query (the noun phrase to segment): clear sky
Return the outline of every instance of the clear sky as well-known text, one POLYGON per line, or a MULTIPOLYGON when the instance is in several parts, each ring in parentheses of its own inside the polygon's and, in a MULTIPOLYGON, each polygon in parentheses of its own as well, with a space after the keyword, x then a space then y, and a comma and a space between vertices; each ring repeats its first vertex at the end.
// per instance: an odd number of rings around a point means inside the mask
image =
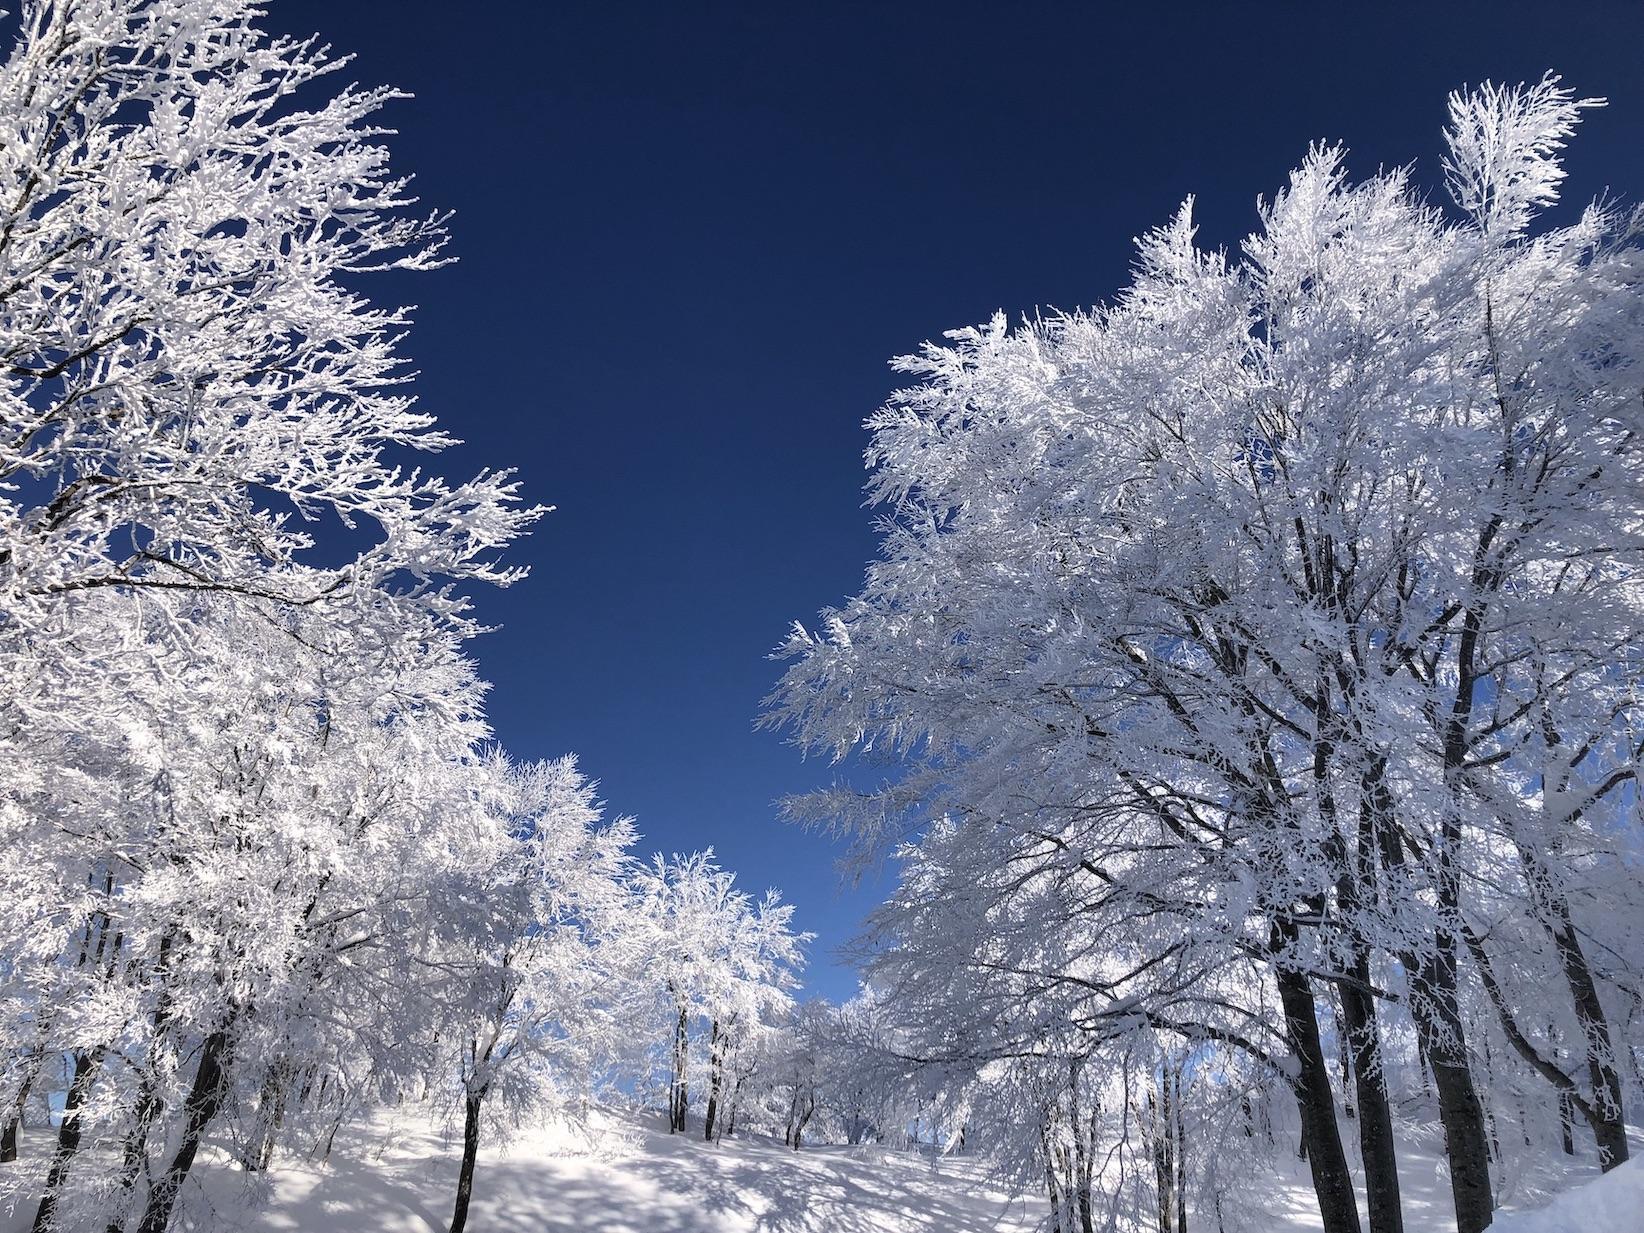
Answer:
POLYGON ((876 543, 862 497, 863 420, 895 385, 885 360, 960 324, 1107 299, 1125 280, 1132 238, 1196 193, 1202 241, 1232 246, 1252 228, 1257 194, 1270 194, 1313 139, 1343 140, 1359 173, 1416 159, 1419 178, 1435 186, 1446 92, 1467 81, 1533 79, 1551 67, 1582 93, 1610 96, 1573 146, 1568 197, 1644 197, 1644 4, 725 4, 412 0, 267 0, 271 29, 311 33, 359 56, 349 76, 415 92, 388 112, 398 159, 430 204, 454 208, 456 267, 372 288, 422 305, 407 351, 418 363, 423 404, 469 443, 440 464, 453 477, 487 465, 516 466, 530 499, 559 507, 513 557, 534 573, 514 590, 478 594, 479 611, 502 628, 477 646, 500 739, 524 758, 576 751, 615 811, 636 815, 648 850, 714 846, 750 890, 779 886, 817 934, 811 988, 838 997, 855 983, 831 952, 853 934, 874 888, 842 888, 829 843, 776 821, 776 798, 826 782, 832 772, 751 725, 779 669, 765 658, 790 623, 854 592, 876 543))

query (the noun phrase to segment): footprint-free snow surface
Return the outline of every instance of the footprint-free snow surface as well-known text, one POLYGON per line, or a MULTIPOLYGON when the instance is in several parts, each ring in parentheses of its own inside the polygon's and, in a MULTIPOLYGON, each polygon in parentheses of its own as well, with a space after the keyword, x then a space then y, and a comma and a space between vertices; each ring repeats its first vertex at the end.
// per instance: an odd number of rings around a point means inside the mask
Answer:
MULTIPOLYGON (((1027 1233, 1046 1227, 1047 1206, 1037 1192, 1017 1193, 976 1159, 870 1147, 807 1146, 797 1153, 761 1136, 706 1145, 698 1136, 669 1135, 654 1115, 601 1110, 586 1129, 545 1128, 521 1130, 508 1145, 482 1146, 468 1228, 477 1233, 1027 1233)), ((198 1165, 186 1200, 190 1230, 236 1233, 446 1233, 457 1172, 457 1146, 419 1113, 407 1110, 340 1133, 325 1164, 285 1156, 266 1176, 247 1175, 213 1152, 198 1165), (266 1187, 262 1202, 247 1207, 248 1187, 266 1187)), ((1557 1158, 1504 1180, 1506 1209, 1491 1228, 1502 1233, 1635 1233, 1644 1228, 1644 1150, 1637 1160, 1602 1178, 1590 1158, 1557 1158)), ((1225 1233, 1311 1233, 1321 1227, 1304 1165, 1288 1157, 1246 1178, 1237 1211, 1223 1212, 1225 1233)), ((1448 1186, 1436 1157, 1437 1126, 1411 1126, 1399 1149, 1408 1233, 1453 1233, 1448 1186)), ((25 1230, 30 1212, 0 1213, 0 1233, 25 1230)), ((1191 1212, 1189 1228, 1215 1230, 1216 1214, 1191 1212)), ((1145 1231, 1150 1213, 1139 1212, 1127 1228, 1145 1231)))
MULTIPOLYGON (((1013 1196, 986 1178, 977 1162, 875 1148, 805 1147, 797 1153, 765 1138, 706 1144, 698 1138, 667 1134, 652 1117, 602 1116, 586 1138, 549 1130, 522 1133, 506 1148, 481 1149, 469 1226, 476 1233, 1021 1233, 1038 1228, 1047 1206, 1036 1196, 1013 1196)), ((288 1163, 274 1170, 272 1203, 248 1222, 230 1223, 239 1176, 224 1170, 208 1179, 207 1189, 224 1202, 218 1227, 309 1233, 445 1233, 455 1189, 456 1147, 435 1131, 409 1128, 402 1122, 391 1130, 381 1125, 335 1147, 329 1166, 288 1163)))

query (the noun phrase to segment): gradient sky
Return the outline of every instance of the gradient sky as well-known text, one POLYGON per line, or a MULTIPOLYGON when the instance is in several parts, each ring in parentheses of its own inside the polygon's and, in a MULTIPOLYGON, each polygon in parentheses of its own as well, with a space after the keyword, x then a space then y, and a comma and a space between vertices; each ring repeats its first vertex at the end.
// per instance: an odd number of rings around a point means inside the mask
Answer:
POLYGON ((1446 92, 1467 81, 1533 79, 1551 67, 1582 93, 1610 97, 1572 147, 1567 198, 1644 197, 1644 4, 1198 5, 485 3, 463 8, 444 0, 268 0, 270 29, 322 36, 359 57, 347 76, 414 92, 388 112, 397 158, 429 204, 454 209, 456 267, 398 282, 379 278, 370 293, 421 304, 410 343, 424 405, 468 443, 440 464, 453 477, 493 464, 516 467, 530 499, 559 507, 511 558, 533 567, 526 583, 477 596, 480 613, 502 627, 477 646, 500 739, 519 757, 577 752, 614 811, 636 815, 648 850, 714 847, 750 890, 779 886, 817 939, 809 985, 836 998, 855 985, 833 950, 852 936, 876 888, 842 886, 832 845, 777 821, 776 798, 827 782, 832 772, 751 725, 779 669, 765 657, 790 624, 855 591, 876 542, 861 496, 864 419, 895 385, 885 361, 956 325, 1108 299, 1126 279, 1132 238, 1196 194, 1202 242, 1232 246, 1253 227, 1257 194, 1270 194, 1315 138, 1346 142, 1356 172, 1415 160, 1419 179, 1435 186, 1446 92))

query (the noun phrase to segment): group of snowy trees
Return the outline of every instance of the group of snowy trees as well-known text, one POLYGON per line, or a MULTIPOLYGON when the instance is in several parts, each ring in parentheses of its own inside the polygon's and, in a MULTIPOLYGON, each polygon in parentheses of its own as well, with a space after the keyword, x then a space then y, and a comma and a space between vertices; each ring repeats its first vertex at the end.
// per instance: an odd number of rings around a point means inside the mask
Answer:
POLYGON ((161 1232, 212 1195, 189 1182, 201 1150, 230 1151, 254 1178, 281 1148, 324 1153, 338 1127, 377 1104, 411 1098, 443 1104, 463 1133, 463 1166, 452 1229, 463 1227, 481 1126, 498 1110, 562 1106, 645 1053, 629 1042, 659 1035, 676 994, 715 1023, 710 1086, 734 1107, 737 1066, 784 1014, 801 944, 775 897, 751 904, 706 857, 646 870, 632 860, 633 826, 609 822, 572 760, 518 766, 492 747, 466 642, 480 630, 460 588, 518 579, 497 555, 538 516, 497 473, 452 486, 411 463, 451 443, 413 403, 397 348, 408 315, 361 298, 364 274, 441 264, 442 218, 413 216, 405 180, 390 171, 373 117, 391 91, 324 88, 342 62, 313 42, 267 38, 239 0, 28 0, 0 80, 0 864, 0 1202, 32 1212, 33 1228, 161 1232))
POLYGON ((672 1133, 686 1130, 694 1058, 707 1070, 703 1136, 711 1141, 733 1130, 749 1081, 782 1033, 794 1009, 791 994, 807 935, 796 935, 789 929, 793 910, 770 891, 758 902, 734 887, 734 876, 718 867, 711 851, 666 860, 660 857, 634 875, 648 970, 664 989, 664 1017, 670 1027, 666 1061, 668 1125, 672 1133))
POLYGON ((433 1098, 462 1130, 454 1231, 464 1226, 482 1128, 525 1110, 568 1108, 616 1075, 664 1092, 672 1130, 699 1104, 710 1141, 752 1122, 798 1146, 816 1136, 984 1149, 1042 1181, 1061 1231, 1095 1229, 1102 1207, 1155 1212, 1161 1233, 1240 1204, 1239 1173, 1290 1135, 1307 1159, 1327 1233, 1362 1227, 1338 1112, 1355 1124, 1371 1233, 1401 1233, 1397 1126, 1427 1106, 1441 1121, 1459 1233, 1480 1233, 1520 1159, 1589 1140, 1605 1169, 1628 1158, 1625 1118, 1644 1102, 1644 836, 1639 793, 1644 467, 1644 219, 1604 203, 1549 222, 1582 103, 1556 82, 1454 96, 1444 169, 1452 210, 1429 205, 1402 170, 1350 182, 1339 148, 1314 148, 1235 257, 1197 248, 1189 209, 1141 240, 1134 282, 1112 307, 1007 327, 1001 318, 902 362, 922 379, 873 418, 873 493, 891 511, 883 560, 819 635, 797 630, 771 716, 810 748, 897 762, 880 787, 820 792, 798 808, 900 858, 900 884, 874 919, 869 991, 841 1007, 792 1001, 805 940, 776 896, 749 897, 708 853, 636 863, 632 823, 609 821, 573 760, 517 765, 490 744, 465 586, 518 580, 498 555, 538 517, 503 473, 451 485, 413 464, 452 443, 412 402, 398 348, 408 315, 361 298, 364 274, 439 266, 446 234, 391 171, 373 118, 392 91, 324 88, 342 62, 314 43, 267 38, 241 0, 27 0, 0 82, 0 1150, 0 1201, 32 1205, 34 1227, 161 1233, 209 1193, 189 1182, 202 1149, 231 1152, 252 1179, 283 1149, 325 1153, 337 1129, 380 1103, 433 1098))
POLYGON ((1139 242, 1133 283, 1109 308, 960 331, 899 364, 919 379, 871 419, 872 494, 888 511, 883 549, 858 597, 794 637, 771 715, 804 747, 895 767, 877 788, 840 787, 798 801, 797 812, 901 857, 901 884, 875 919, 872 982, 895 1015, 898 1055, 919 1060, 978 1137, 1043 1177, 1063 1230, 1095 1228, 1101 1202, 1135 1181, 1163 1233, 1232 1201, 1252 1145, 1296 1126, 1328 1233, 1362 1227, 1337 1114, 1352 1113, 1373 1233, 1402 1229, 1398 1127, 1425 1107, 1437 1113, 1460 1233, 1479 1233, 1525 1157, 1586 1138, 1604 1169, 1627 1159, 1624 1119, 1644 1105, 1644 832, 1638 789, 1644 542, 1644 218, 1605 202, 1554 220, 1563 148, 1587 105, 1550 78, 1517 90, 1488 86, 1452 97, 1443 175, 1451 206, 1433 205, 1402 168, 1352 182, 1339 147, 1314 147, 1235 255, 1198 248, 1190 205, 1139 242))

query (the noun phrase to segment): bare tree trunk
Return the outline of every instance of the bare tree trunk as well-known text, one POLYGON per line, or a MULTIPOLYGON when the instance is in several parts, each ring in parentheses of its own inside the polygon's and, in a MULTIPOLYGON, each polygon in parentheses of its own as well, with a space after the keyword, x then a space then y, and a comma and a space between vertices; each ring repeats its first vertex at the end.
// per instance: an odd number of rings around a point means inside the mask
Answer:
POLYGON ((1465 1036, 1459 1009, 1453 942, 1440 938, 1438 954, 1428 961, 1414 956, 1411 1008, 1419 1034, 1425 1039, 1444 1128, 1459 1233, 1482 1233, 1492 1220, 1493 1206, 1484 1115, 1465 1050, 1465 1036))
POLYGON ((681 1005, 678 1012, 672 1053, 673 1071, 670 1092, 669 1115, 669 1128, 671 1133, 684 1132, 688 1102, 687 1079, 688 1053, 688 1010, 681 1005))
POLYGON ((710 1068, 710 1084, 709 1095, 705 1110, 704 1141, 713 1142, 715 1137, 715 1128, 722 1080, 723 1060, 721 1054, 721 1033, 719 1020, 715 1017, 711 1024, 709 1064, 710 1068))
POLYGON ((12 1163, 17 1159, 19 1136, 28 1097, 43 1060, 36 1058, 27 1068, 20 1082, 9 1116, 0 1130, 0 1163, 12 1163))
MULTIPOLYGON (((1467 737, 1480 675, 1476 665, 1484 643, 1483 607, 1502 582, 1499 558, 1490 556, 1502 520, 1495 514, 1481 532, 1474 555, 1471 585, 1474 598, 1464 614, 1455 652, 1456 690, 1442 729, 1443 784, 1453 800, 1437 835, 1433 877, 1438 913, 1431 953, 1414 957, 1414 968, 1406 963, 1411 982, 1411 1006, 1418 1032, 1425 1040, 1444 1127, 1458 1233, 1482 1233, 1492 1221, 1494 1206, 1482 1105, 1471 1073, 1458 995, 1457 942, 1462 927, 1459 851, 1464 840, 1460 804, 1469 749, 1467 737)), ((1390 799, 1382 811, 1386 823, 1394 818, 1390 799)), ((1384 776, 1377 786, 1380 793, 1390 793, 1384 776)), ((1510 471, 1514 461, 1509 451, 1505 464, 1510 471)))
POLYGON ((286 1057, 278 1057, 268 1067, 259 1090, 257 1113, 252 1133, 242 1150, 240 1162, 246 1171, 256 1172, 266 1170, 272 1162, 279 1130, 283 1123, 286 1101, 291 1079, 291 1067, 286 1057))
POLYGON ((1358 955, 1355 959, 1353 975, 1358 987, 1339 986, 1358 1105, 1358 1127, 1361 1155, 1364 1166, 1370 1233, 1403 1233, 1402 1201, 1391 1112, 1379 1042, 1379 1028, 1373 999, 1368 991, 1369 973, 1368 959, 1358 955))
POLYGON ((1171 1114, 1170 1097, 1167 1088, 1156 1078, 1150 1075, 1147 1097, 1149 1135, 1155 1184, 1155 1214, 1157 1233, 1173 1233, 1174 1210, 1172 1201, 1174 1185, 1173 1142, 1169 1129, 1171 1114))
POLYGON ((814 1113, 816 1105, 814 1093, 807 1095, 797 1122, 794 1127, 791 1148, 796 1152, 800 1149, 803 1131, 814 1113))
POLYGON ((1318 1024, 1315 998, 1306 975, 1282 963, 1277 966, 1277 981, 1289 1038, 1298 1069, 1294 1082, 1302 1123, 1302 1137, 1321 1214, 1323 1233, 1361 1233, 1353 1182, 1336 1122, 1332 1090, 1318 1024))
POLYGON ((72 1076, 65 1098, 57 1145, 45 1184, 45 1188, 32 1225, 33 1233, 49 1233, 57 1228, 55 1218, 58 1201, 72 1162, 80 1147, 82 1136, 81 1111, 101 1065, 102 1048, 77 1052, 74 1056, 72 1076))
POLYGON ((158 939, 155 978, 160 986, 152 1019, 153 1033, 139 1083, 132 1124, 127 1133, 123 1149, 117 1198, 113 1201, 106 1233, 122 1233, 132 1192, 148 1161, 148 1135, 163 1103, 159 1095, 158 1078, 167 1030, 171 1021, 173 1002, 169 980, 170 962, 174 933, 169 927, 158 939))
POLYGON ((131 1128, 127 1132, 123 1148, 118 1196, 111 1204, 111 1217, 105 1233, 120 1233, 124 1226, 129 1199, 137 1180, 141 1176, 148 1157, 147 1144, 149 1133, 162 1105, 152 1071, 144 1074, 141 1080, 131 1128))
POLYGON ((1350 1120, 1356 1118, 1355 1094, 1356 1086, 1351 1059, 1351 1049, 1343 994, 1338 986, 1337 992, 1335 1022, 1336 1026, 1337 1060, 1343 1094, 1343 1116, 1350 1120))
POLYGON ((137 1233, 165 1233, 181 1188, 194 1162, 204 1131, 219 1110, 228 1088, 227 1068, 232 1059, 233 1039, 228 1026, 215 1030, 202 1044, 201 1055, 193 1084, 183 1106, 184 1118, 183 1138, 166 1172, 153 1184, 137 1233))
POLYGON ((1051 1144, 1047 1113, 1047 1121, 1042 1123, 1040 1129, 1041 1150, 1044 1162, 1044 1175, 1047 1193, 1054 1222, 1053 1227, 1054 1233, 1072 1233, 1065 1229, 1063 1218, 1065 1207, 1058 1183, 1055 1166, 1055 1155, 1051 1144))
POLYGON ((1187 1170, 1186 1161, 1186 1125, 1181 1092, 1182 1069, 1179 1064, 1173 1069, 1171 1077, 1174 1087, 1174 1096, 1172 1104, 1174 1116, 1174 1134, 1173 1151, 1175 1163, 1175 1180, 1177 1233, 1188 1233, 1186 1209, 1187 1170))
MULTIPOLYGON (((1458 1233, 1481 1233, 1490 1224, 1494 1208, 1482 1105, 1475 1086, 1466 1050, 1466 1037, 1459 1006, 1455 927, 1459 919, 1459 884, 1452 857, 1441 857, 1436 889, 1441 922, 1434 930, 1431 952, 1406 951, 1399 955, 1410 986, 1410 1009, 1417 1031, 1418 1043, 1437 1092, 1446 1145, 1458 1233)), ((1371 787, 1381 861, 1390 872, 1404 870, 1403 839, 1397 830, 1390 789, 1383 774, 1371 787)), ((1455 822, 1446 821, 1443 843, 1448 850, 1461 842, 1455 822)))
POLYGON ((464 1104, 463 1152, 461 1160, 455 1204, 448 1233, 464 1233, 471 1199, 480 1133, 483 1092, 466 1094, 464 1104))
POLYGON ((1517 847, 1538 915, 1553 941, 1581 1030, 1584 1057, 1592 1094, 1592 1125, 1602 1170, 1606 1171, 1630 1159, 1621 1082, 1614 1063, 1613 1039, 1605 1012, 1566 899, 1542 861, 1522 843, 1517 847))
POLYGON ((1068 1122, 1073 1153, 1070 1177, 1081 1233, 1093 1233, 1090 1182, 1093 1165, 1086 1147, 1079 1097, 1079 1065, 1075 1062, 1070 1069, 1068 1092, 1068 1122))
POLYGON ((1344 869, 1338 885, 1338 901, 1348 925, 1349 978, 1338 982, 1337 991, 1342 1014, 1341 1037, 1350 1058, 1357 1106, 1359 1143, 1364 1170, 1370 1233, 1403 1233, 1402 1199, 1391 1110, 1380 1046, 1378 1017, 1370 980, 1370 949, 1359 923, 1364 898, 1374 896, 1377 813, 1372 795, 1386 768, 1381 762, 1364 779, 1359 812, 1357 843, 1351 868, 1344 869))

